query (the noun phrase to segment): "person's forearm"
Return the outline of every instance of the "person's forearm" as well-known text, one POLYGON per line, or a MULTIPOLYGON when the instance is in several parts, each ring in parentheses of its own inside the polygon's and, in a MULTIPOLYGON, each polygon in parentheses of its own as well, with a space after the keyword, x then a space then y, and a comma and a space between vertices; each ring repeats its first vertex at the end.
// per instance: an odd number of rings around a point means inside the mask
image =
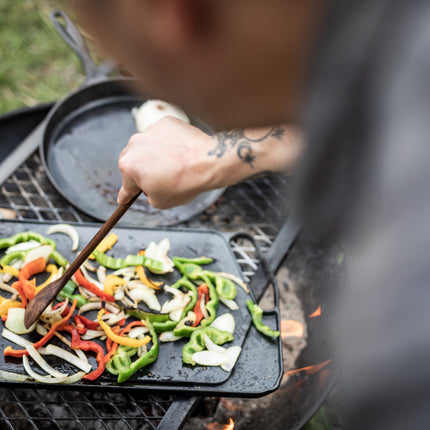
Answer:
POLYGON ((213 181, 221 186, 231 185, 245 179, 272 173, 291 173, 296 165, 297 161, 303 150, 304 140, 301 132, 297 127, 289 125, 278 125, 272 127, 229 131, 218 133, 212 137, 212 147, 207 155, 216 158, 214 166, 214 177, 213 181))
POLYGON ((166 117, 149 127, 145 132, 133 135, 126 148, 122 151, 119 161, 119 167, 122 175, 123 185, 118 196, 118 204, 125 204, 141 189, 148 197, 149 203, 157 208, 164 209, 184 204, 190 201, 202 192, 234 184, 242 180, 270 172, 287 172, 291 170, 302 150, 303 140, 299 131, 295 127, 279 126, 261 129, 237 130, 219 133, 213 136, 209 136, 197 128, 171 117, 166 117))

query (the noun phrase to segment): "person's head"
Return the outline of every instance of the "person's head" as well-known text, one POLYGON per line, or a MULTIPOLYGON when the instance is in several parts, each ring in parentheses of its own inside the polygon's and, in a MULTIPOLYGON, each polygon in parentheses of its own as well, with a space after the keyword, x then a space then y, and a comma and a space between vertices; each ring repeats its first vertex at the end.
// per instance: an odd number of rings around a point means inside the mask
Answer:
POLYGON ((264 125, 282 122, 296 115, 303 88, 310 53, 315 42, 322 13, 327 0, 74 0, 87 31, 94 35, 104 50, 123 64, 128 66, 134 75, 142 81, 141 88, 147 96, 173 102, 217 128, 264 125))

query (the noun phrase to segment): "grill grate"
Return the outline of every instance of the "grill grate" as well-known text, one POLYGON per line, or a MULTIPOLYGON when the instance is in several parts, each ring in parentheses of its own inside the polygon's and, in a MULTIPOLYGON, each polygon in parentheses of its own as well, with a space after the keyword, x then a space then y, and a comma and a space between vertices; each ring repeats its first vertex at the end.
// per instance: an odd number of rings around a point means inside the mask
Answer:
MULTIPOLYGON (((142 393, 63 391, 0 388, 0 429, 89 429, 93 430, 100 429, 156 429, 168 411, 176 405, 174 396, 142 393)), ((290 181, 282 177, 274 177, 250 181, 228 188, 222 197, 211 207, 201 214, 180 225, 184 227, 210 228, 225 232, 244 231, 251 234, 263 252, 267 250, 276 236, 288 213, 292 189, 290 181)), ((36 152, 14 172, 1 186, 0 207, 12 209, 18 220, 72 222, 93 222, 94 220, 73 207, 57 193, 50 183, 42 167, 39 156, 36 152)), ((249 279, 257 268, 258 260, 255 255, 255 250, 250 242, 240 239, 232 243, 232 249, 245 276, 249 279)), ((181 420, 176 420, 177 429, 181 427, 181 420)))

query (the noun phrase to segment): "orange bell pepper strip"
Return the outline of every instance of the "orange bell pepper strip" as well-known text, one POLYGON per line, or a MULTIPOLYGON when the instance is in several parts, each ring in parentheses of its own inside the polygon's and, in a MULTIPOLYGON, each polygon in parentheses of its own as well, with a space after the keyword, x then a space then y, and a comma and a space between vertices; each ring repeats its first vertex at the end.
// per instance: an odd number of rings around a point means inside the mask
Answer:
POLYGON ((22 303, 21 302, 9 299, 3 299, 3 297, 0 303, 0 315, 1 317, 5 316, 5 318, 8 314, 8 310, 12 308, 17 308, 21 307, 22 303))
POLYGON ((20 281, 15 281, 12 285, 12 287, 16 289, 19 294, 21 301, 21 307, 24 308, 26 307, 28 301, 23 289, 20 281))
POLYGON ((30 277, 34 276, 36 274, 40 273, 44 271, 46 267, 46 263, 45 258, 41 257, 37 259, 28 263, 20 270, 18 278, 20 282, 24 292, 28 300, 32 300, 36 292, 35 281, 33 282, 29 281, 30 277))
MULTIPOLYGON (((40 348, 46 344, 55 334, 56 331, 61 329, 69 321, 72 316, 77 304, 77 299, 75 299, 69 311, 65 317, 58 321, 52 324, 47 334, 40 339, 40 340, 33 344, 33 347, 36 349, 40 348)), ((21 357, 24 355, 28 355, 28 351, 24 349, 25 350, 15 350, 8 345, 4 350, 4 356, 21 357)))

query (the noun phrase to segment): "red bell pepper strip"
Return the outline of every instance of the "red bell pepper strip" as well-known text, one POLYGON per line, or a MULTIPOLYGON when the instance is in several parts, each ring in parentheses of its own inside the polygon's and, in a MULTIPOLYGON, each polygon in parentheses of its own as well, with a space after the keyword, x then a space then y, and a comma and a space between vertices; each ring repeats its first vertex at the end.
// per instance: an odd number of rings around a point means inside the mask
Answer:
POLYGON ((96 321, 91 320, 81 315, 77 315, 77 316, 84 326, 88 329, 93 330, 97 330, 99 326, 99 323, 96 321))
MULTIPOLYGON (((68 313, 70 309, 67 305, 61 314, 62 317, 65 317, 68 313)), ((64 300, 63 302, 58 303, 51 309, 55 310, 65 304, 64 300)))
POLYGON ((195 306, 193 310, 196 316, 196 319, 193 325, 193 327, 195 327, 199 325, 204 316, 201 309, 201 304, 202 300, 205 300, 206 296, 209 297, 209 293, 208 288, 206 284, 201 284, 198 288, 198 299, 195 306))
MULTIPOLYGON (((75 299, 67 315, 59 321, 52 324, 50 329, 47 334, 40 339, 40 340, 33 344, 33 347, 36 349, 40 348, 46 344, 55 334, 56 331, 61 329, 70 319, 75 309, 77 304, 77 300, 75 299)), ((8 345, 4 350, 4 356, 22 357, 24 355, 28 355, 28 351, 24 349, 25 350, 15 350, 8 345)))
POLYGON ((20 281, 25 294, 28 300, 32 300, 36 292, 35 282, 30 282, 29 279, 36 274, 40 273, 44 271, 46 267, 46 263, 45 258, 41 257, 37 259, 28 263, 21 269, 19 273, 18 280, 20 281))
POLYGON ((75 315, 74 317, 74 321, 76 325, 76 328, 78 332, 78 334, 85 334, 87 331, 83 323, 80 319, 78 315, 75 315))
POLYGON ((67 324, 62 328, 72 334, 72 338, 71 345, 72 349, 80 349, 84 351, 92 351, 96 353, 96 358, 98 365, 97 369, 92 372, 85 375, 82 379, 93 380, 97 379, 104 371, 105 367, 104 355, 105 356, 103 348, 98 344, 92 341, 85 341, 81 339, 79 334, 77 328, 69 324, 67 324))
POLYGON ((75 272, 74 277, 78 284, 85 288, 92 293, 96 295, 102 299, 111 302, 115 302, 115 298, 111 295, 106 293, 99 288, 94 284, 87 280, 83 275, 80 269, 79 269, 75 272))

